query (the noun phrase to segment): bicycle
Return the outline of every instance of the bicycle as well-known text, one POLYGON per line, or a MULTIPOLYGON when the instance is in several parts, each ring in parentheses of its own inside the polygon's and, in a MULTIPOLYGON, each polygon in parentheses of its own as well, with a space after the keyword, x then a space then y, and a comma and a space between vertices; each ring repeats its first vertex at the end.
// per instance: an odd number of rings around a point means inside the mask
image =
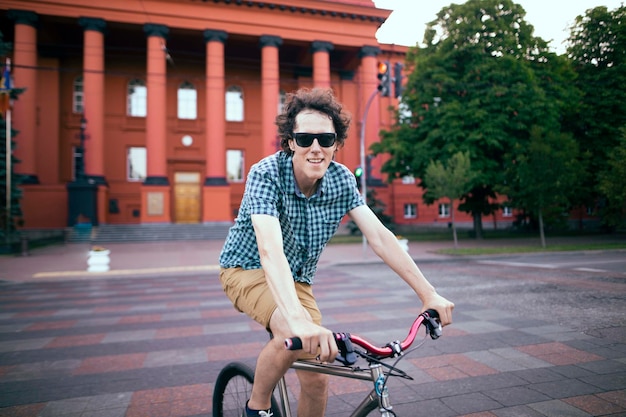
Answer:
MULTIPOLYGON (((442 331, 437 312, 433 310, 427 310, 418 316, 411 326, 408 334, 403 342, 393 341, 382 347, 377 347, 360 336, 347 333, 334 333, 339 349, 339 354, 335 360, 342 364, 326 364, 318 362, 297 360, 290 368, 342 377, 369 381, 373 383, 373 388, 352 413, 349 417, 362 417, 378 415, 385 417, 396 416, 391 405, 387 383, 389 377, 399 377, 412 380, 411 376, 395 366, 403 358, 414 341, 422 325, 426 327, 427 333, 433 339, 439 338, 442 331), (359 356, 369 363, 366 369, 356 366, 359 356), (384 359, 398 358, 391 364, 383 362, 384 359), (363 349, 355 348, 355 345, 363 349)), ((240 417, 251 392, 254 372, 248 365, 238 362, 231 362, 222 369, 217 378, 213 394, 213 417, 240 417)), ((285 376, 277 383, 278 400, 274 394, 272 400, 273 417, 292 417, 285 376)), ((300 338, 290 338, 285 341, 285 348, 293 350, 301 348, 300 338)), ((413 349, 418 348, 422 343, 413 349)))

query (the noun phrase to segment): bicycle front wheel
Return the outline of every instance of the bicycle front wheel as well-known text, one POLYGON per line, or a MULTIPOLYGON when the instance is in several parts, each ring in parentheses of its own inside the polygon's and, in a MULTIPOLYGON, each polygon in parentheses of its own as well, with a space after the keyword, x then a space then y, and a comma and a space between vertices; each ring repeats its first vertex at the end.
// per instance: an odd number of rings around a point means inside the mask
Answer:
MULTIPOLYGON (((247 401, 250 398, 254 376, 253 370, 248 366, 242 363, 234 362, 225 366, 219 374, 216 380, 213 395, 213 417, 241 417, 247 401)), ((272 397, 272 408, 274 412, 273 417, 282 417, 274 397, 272 397)))

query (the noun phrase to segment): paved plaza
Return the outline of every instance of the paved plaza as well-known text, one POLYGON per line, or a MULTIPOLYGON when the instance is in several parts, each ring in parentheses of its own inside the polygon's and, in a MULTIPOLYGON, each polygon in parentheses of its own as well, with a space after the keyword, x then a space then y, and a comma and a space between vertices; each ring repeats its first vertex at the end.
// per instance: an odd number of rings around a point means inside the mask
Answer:
MULTIPOLYGON (((232 308, 219 286, 216 263, 221 241, 109 244, 112 254, 111 272, 95 274, 86 272, 86 244, 71 244, 31 251, 30 257, 0 257, 0 417, 42 416, 83 417, 188 417, 211 416, 213 384, 221 367, 233 360, 253 365, 257 353, 267 339, 265 331, 232 308)), ((397 416, 484 416, 626 416, 626 337, 622 330, 598 337, 546 316, 524 315, 502 304, 485 302, 489 292, 498 287, 507 292, 520 291, 519 297, 560 289, 498 277, 498 268, 433 254, 433 247, 446 244, 411 244, 411 253, 434 284, 456 303, 454 322, 437 341, 427 340, 397 364, 415 380, 392 380, 388 386, 397 416), (463 296, 479 290, 483 285, 485 297, 463 296)), ((353 332, 380 344, 404 337, 419 308, 407 286, 360 244, 329 246, 322 259, 315 288, 326 325, 334 330, 353 332)), ((371 387, 363 381, 332 380, 327 417, 345 416, 371 387)), ((565 285, 563 292, 612 297, 615 306, 626 298, 625 276, 603 277, 597 289, 565 285)), ((294 374, 287 375, 291 389, 298 389, 294 374)), ((529 280, 541 271, 519 276, 529 280)), ((578 272, 581 282, 588 276, 578 272)))

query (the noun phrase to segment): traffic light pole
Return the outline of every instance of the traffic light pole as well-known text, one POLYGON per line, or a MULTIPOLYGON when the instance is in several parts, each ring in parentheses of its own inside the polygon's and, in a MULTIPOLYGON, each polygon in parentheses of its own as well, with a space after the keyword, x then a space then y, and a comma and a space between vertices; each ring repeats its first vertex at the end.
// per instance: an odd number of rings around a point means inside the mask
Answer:
MULTIPOLYGON (((362 173, 360 178, 362 195, 366 205, 367 205, 367 175, 368 175, 366 167, 365 140, 365 130, 368 112, 370 107, 373 100, 380 91, 377 89, 372 92, 368 100, 365 107, 361 125, 360 136, 360 164, 362 168, 362 173)), ((366 236, 362 234, 363 257, 365 257, 367 248, 367 241, 366 236)))

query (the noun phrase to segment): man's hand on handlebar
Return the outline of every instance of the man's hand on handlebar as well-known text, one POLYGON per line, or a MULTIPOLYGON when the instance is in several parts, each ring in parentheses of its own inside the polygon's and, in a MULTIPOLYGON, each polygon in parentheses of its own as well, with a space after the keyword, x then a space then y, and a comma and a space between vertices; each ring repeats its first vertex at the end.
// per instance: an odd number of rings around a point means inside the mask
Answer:
POLYGON ((298 321, 290 326, 293 333, 301 339, 302 349, 307 354, 318 355, 320 362, 333 362, 337 356, 338 352, 338 347, 332 332, 309 321, 298 321))
POLYGON ((452 323, 452 313, 454 308, 454 304, 445 298, 436 293, 434 293, 426 299, 425 298, 422 310, 432 309, 438 312, 440 321, 443 327, 452 323))

